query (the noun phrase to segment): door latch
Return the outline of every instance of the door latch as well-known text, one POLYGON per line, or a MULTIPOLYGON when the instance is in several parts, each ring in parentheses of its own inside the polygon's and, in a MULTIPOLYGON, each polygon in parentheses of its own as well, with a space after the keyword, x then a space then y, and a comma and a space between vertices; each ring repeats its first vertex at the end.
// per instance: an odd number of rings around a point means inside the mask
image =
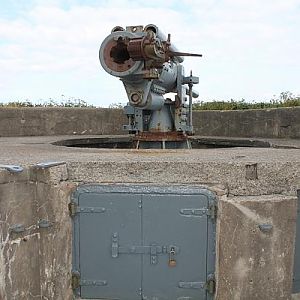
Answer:
POLYGON ((180 248, 175 245, 171 245, 165 246, 153 244, 149 245, 139 245, 125 246, 119 245, 119 236, 117 232, 112 234, 111 250, 111 254, 112 258, 118 258, 119 254, 150 254, 150 264, 155 265, 158 263, 158 255, 164 254, 169 256, 168 263, 170 267, 175 267, 177 263, 175 256, 180 252, 180 248))

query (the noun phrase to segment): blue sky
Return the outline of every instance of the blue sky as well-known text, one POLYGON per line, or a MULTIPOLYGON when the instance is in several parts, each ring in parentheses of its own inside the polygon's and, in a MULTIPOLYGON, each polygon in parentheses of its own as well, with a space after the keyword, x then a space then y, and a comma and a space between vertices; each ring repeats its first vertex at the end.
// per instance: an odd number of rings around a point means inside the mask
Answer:
POLYGON ((101 43, 115 25, 146 25, 150 23, 157 24, 166 34, 171 32, 173 43, 182 51, 196 52, 204 54, 202 59, 187 58, 184 63, 187 74, 191 68, 194 74, 200 76, 200 83, 197 88, 200 94, 199 100, 225 99, 267 100, 283 91, 290 91, 296 94, 300 94, 300 0, 185 0, 145 1, 113 0, 109 1, 81 0, 0 0, 0 102, 30 99, 34 101, 53 99, 61 100, 71 98, 79 98, 96 105, 107 106, 112 103, 126 103, 126 95, 121 82, 101 69, 98 59, 98 50, 101 43))

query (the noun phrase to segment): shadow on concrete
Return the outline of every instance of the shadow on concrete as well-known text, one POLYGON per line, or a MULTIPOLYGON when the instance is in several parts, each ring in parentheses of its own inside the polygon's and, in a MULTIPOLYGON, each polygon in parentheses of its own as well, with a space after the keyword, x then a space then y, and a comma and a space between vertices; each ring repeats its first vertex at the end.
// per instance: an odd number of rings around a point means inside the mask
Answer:
MULTIPOLYGON (((134 143, 133 136, 113 136, 109 137, 95 137, 91 138, 89 137, 68 139, 60 140, 53 143, 53 145, 70 147, 87 148, 100 148, 123 149, 131 149, 135 148, 134 143)), ((269 148, 273 146, 267 141, 251 139, 228 138, 212 137, 190 137, 191 144, 193 149, 220 148, 245 147, 269 148)))

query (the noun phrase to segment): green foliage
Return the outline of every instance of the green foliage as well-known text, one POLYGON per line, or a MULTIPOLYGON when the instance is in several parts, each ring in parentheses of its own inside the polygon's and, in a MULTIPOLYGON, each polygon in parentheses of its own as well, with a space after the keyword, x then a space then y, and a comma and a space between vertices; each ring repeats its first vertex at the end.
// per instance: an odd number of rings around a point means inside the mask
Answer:
POLYGON ((257 109, 277 108, 284 107, 291 107, 300 106, 300 96, 296 96, 289 92, 282 92, 279 97, 275 97, 270 100, 266 102, 265 101, 259 102, 246 102, 245 99, 239 100, 235 100, 231 99, 230 101, 215 101, 209 102, 203 101, 193 103, 193 110, 234 110, 257 109))
POLYGON ((74 98, 72 97, 66 100, 55 100, 51 98, 48 99, 50 100, 41 100, 37 103, 33 103, 27 99, 24 101, 19 101, 21 100, 15 101, 11 101, 7 103, 1 103, 0 101, 0 107, 20 108, 21 107, 74 107, 81 107, 79 108, 86 107, 93 108, 94 106, 89 104, 84 100, 78 98, 74 98))
MULTIPOLYGON (((289 92, 283 92, 277 97, 274 96, 271 100, 267 101, 255 102, 248 102, 243 99, 240 100, 220 101, 215 100, 210 102, 206 101, 199 101, 193 103, 193 110, 234 110, 257 109, 277 108, 282 107, 291 107, 300 106, 300 96, 296 96, 289 92)), ((89 104, 84 100, 77 98, 72 97, 66 100, 64 95, 62 95, 62 100, 55 100, 51 98, 45 101, 41 100, 37 103, 33 103, 27 99, 24 101, 11 101, 7 103, 0 103, 0 107, 13 107, 11 108, 26 107, 81 107, 79 108, 86 107, 92 108, 96 106, 89 104)), ((125 106, 121 103, 114 103, 109 105, 109 108, 121 109, 125 106)))
POLYGON ((123 109, 125 105, 126 104, 118 103, 113 103, 109 105, 109 108, 116 109, 123 109))

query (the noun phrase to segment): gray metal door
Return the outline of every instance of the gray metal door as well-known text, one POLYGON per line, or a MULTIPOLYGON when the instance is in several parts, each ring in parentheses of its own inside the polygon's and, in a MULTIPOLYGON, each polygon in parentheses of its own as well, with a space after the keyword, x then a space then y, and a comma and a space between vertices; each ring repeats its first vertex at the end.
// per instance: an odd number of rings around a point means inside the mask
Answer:
POLYGON ((214 195, 206 190, 193 187, 172 187, 116 186, 86 185, 79 188, 73 196, 70 210, 74 218, 73 286, 76 294, 85 299, 156 300, 194 300, 211 299, 214 287, 214 232, 215 203, 214 195))
POLYGON ((183 299, 205 299, 206 291, 204 287, 207 279, 206 272, 207 220, 206 209, 208 205, 208 200, 206 196, 192 195, 143 195, 143 244, 148 245, 154 244, 163 245, 170 248, 168 255, 158 255, 153 262, 148 256, 143 256, 143 294, 145 299, 161 299, 165 300, 182 298, 183 299), (199 210, 199 214, 192 214, 196 209, 199 210), (172 247, 174 253, 170 253, 172 247))
POLYGON ((134 256, 120 256, 118 260, 112 259, 111 250, 112 237, 114 233, 118 234, 119 243, 135 245, 140 244, 141 230, 140 221, 139 196, 124 194, 120 199, 113 194, 103 194, 100 196, 96 193, 84 193, 79 198, 79 206, 82 208, 87 207, 94 210, 80 213, 79 240, 79 255, 81 286, 81 298, 97 298, 101 295, 102 298, 115 299, 139 299, 138 294, 141 278, 141 271, 140 260, 134 256))

